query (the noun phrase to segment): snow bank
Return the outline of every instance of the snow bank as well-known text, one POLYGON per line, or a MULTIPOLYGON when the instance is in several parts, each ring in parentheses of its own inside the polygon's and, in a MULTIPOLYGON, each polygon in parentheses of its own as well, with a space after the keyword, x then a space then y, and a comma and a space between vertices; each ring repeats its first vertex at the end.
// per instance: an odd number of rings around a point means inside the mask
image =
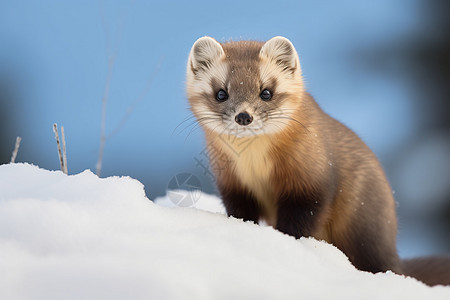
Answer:
MULTIPOLYGON (((391 273, 373 274, 357 271, 340 251, 328 244, 312 239, 295 240, 268 227, 263 227, 214 213, 188 208, 167 208, 154 204, 146 198, 142 183, 127 177, 111 177, 101 180, 89 171, 70 176, 57 171, 49 171, 27 164, 0 165, 0 299, 303 299, 347 299, 351 298, 366 299, 450 299, 450 287, 429 287, 411 278, 406 278, 391 273)), ((201 201, 216 201, 211 206, 217 211, 217 198, 203 195, 201 201)), ((170 203, 160 198, 158 203, 170 203)))
MULTIPOLYGON (((194 208, 214 213, 226 214, 225 208, 222 202, 218 197, 199 192, 199 195, 192 196, 195 200, 191 208, 194 208)), ((160 197, 153 200, 155 203, 161 206, 173 208, 180 208, 175 204, 176 202, 170 194, 174 194, 180 195, 184 198, 190 196, 191 192, 183 190, 178 190, 174 191, 169 191, 168 195, 164 197, 160 197)))

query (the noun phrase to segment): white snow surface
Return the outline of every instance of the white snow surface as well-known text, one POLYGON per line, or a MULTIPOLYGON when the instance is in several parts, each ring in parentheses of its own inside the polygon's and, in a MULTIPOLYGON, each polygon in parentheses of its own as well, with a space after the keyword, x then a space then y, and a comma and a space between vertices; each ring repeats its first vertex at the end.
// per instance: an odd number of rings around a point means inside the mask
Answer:
MULTIPOLYGON (((305 238, 296 240, 273 229, 225 216, 220 201, 214 196, 202 195, 195 208, 167 208, 149 201, 140 182, 128 177, 112 177, 101 179, 89 171, 68 176, 59 171, 48 171, 29 164, 0 165, 0 299, 305 299, 450 299, 450 287, 429 287, 413 279, 389 273, 373 274, 356 270, 338 249, 324 242, 305 238), (222 213, 212 213, 200 209, 204 207, 222 213)), ((160 204, 171 204, 169 199, 157 199, 160 204)))

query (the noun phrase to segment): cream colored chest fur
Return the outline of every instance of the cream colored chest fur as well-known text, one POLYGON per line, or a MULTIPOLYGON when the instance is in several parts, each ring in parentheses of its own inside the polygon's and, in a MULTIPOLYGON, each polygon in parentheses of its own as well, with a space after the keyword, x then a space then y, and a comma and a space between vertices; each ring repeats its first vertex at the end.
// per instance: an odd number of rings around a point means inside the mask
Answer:
POLYGON ((234 172, 242 184, 251 191, 259 203, 262 209, 262 216, 269 225, 276 226, 276 208, 273 189, 269 178, 273 168, 273 160, 271 159, 269 150, 271 142, 269 137, 265 136, 255 136, 246 138, 237 138, 228 144, 223 148, 232 159, 231 167, 234 167, 234 172))

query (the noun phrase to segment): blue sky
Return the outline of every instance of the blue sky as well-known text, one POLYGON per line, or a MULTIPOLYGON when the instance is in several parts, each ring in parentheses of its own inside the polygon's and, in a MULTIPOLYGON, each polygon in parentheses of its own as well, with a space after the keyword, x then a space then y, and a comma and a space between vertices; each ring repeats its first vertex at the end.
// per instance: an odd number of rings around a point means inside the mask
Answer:
POLYGON ((16 103, 15 134, 23 137, 22 157, 45 168, 58 169, 58 163, 51 128, 54 122, 64 126, 67 136, 69 170, 73 173, 89 168, 94 170, 99 146, 101 103, 108 72, 108 57, 114 56, 115 63, 110 83, 106 123, 107 133, 114 131, 130 107, 134 108, 128 120, 106 143, 103 175, 129 175, 143 179, 152 194, 152 184, 159 190, 178 172, 195 170, 194 156, 202 150, 203 140, 200 130, 195 131, 186 139, 189 130, 173 135, 173 129, 189 115, 184 88, 186 58, 192 44, 198 37, 209 35, 221 41, 232 39, 249 39, 266 40, 276 35, 283 35, 292 40, 299 53, 307 87, 326 111, 347 124, 357 132, 381 155, 386 154, 393 142, 408 132, 408 102, 401 88, 365 69, 359 67, 353 56, 386 40, 400 38, 415 25, 415 8, 412 1, 406 8, 400 2, 380 1, 370 4, 365 1, 322 2, 304 1, 264 1, 252 2, 230 1, 225 5, 220 2, 202 1, 195 2, 153 1, 3 1, 0 30, 0 61, 19 83, 20 103, 16 103), (384 133, 392 130, 389 122, 399 109, 407 112, 401 114, 402 120, 388 139, 384 133))
POLYGON ((86 169, 95 170, 100 140, 101 103, 108 74, 108 59, 113 56, 115 61, 111 79, 107 107, 106 132, 112 133, 130 109, 129 117, 105 145, 102 176, 128 175, 143 181, 150 199, 163 194, 172 176, 182 172, 193 172, 201 180, 204 190, 212 192, 214 184, 195 163, 204 148, 202 130, 174 132, 175 128, 190 115, 184 87, 186 61, 191 46, 198 37, 209 35, 220 41, 244 39, 266 40, 277 35, 284 35, 293 42, 299 54, 307 88, 324 110, 356 131, 383 161, 413 135, 417 125, 408 87, 403 81, 371 70, 364 62, 367 53, 381 45, 400 43, 421 26, 419 16, 421 7, 418 1, 362 1, 356 0, 334 1, 16 1, 4 1, 0 5, 0 76, 15 83, 18 101, 7 104, 11 115, 10 140, 1 142, 13 145, 16 134, 23 138, 18 160, 33 163, 48 169, 58 169, 59 165, 52 128, 54 122, 65 127, 69 173, 77 173, 86 169))

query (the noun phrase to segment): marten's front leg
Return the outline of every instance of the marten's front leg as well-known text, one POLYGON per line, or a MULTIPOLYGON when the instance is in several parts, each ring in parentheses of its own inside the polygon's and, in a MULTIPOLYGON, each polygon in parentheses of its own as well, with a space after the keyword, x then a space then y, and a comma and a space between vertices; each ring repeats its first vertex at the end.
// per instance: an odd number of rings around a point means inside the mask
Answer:
POLYGON ((242 219, 245 221, 252 221, 258 223, 260 215, 260 209, 258 204, 256 200, 246 189, 242 188, 230 187, 224 188, 219 188, 222 196, 222 199, 226 209, 228 215, 233 217, 242 219))
POLYGON ((316 194, 305 194, 287 193, 278 198, 277 230, 290 235, 296 238, 312 236, 316 228, 319 221, 319 217, 322 211, 322 207, 323 199, 319 199, 320 197, 316 194))

